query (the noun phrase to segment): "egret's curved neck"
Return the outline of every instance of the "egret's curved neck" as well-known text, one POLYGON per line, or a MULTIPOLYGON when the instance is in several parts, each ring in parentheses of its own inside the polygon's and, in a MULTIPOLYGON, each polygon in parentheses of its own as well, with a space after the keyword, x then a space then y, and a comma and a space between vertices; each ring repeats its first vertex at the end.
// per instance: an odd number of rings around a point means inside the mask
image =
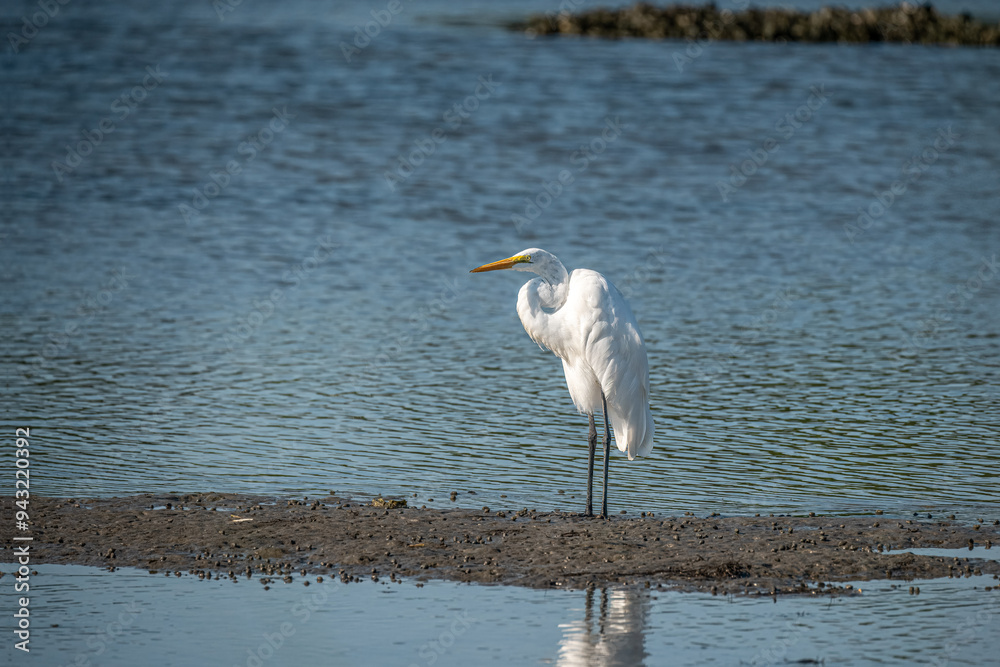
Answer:
POLYGON ((536 273, 542 280, 537 289, 540 305, 549 309, 556 309, 562 306, 567 299, 569 286, 569 274, 561 262, 555 261, 532 267, 532 272, 536 273))

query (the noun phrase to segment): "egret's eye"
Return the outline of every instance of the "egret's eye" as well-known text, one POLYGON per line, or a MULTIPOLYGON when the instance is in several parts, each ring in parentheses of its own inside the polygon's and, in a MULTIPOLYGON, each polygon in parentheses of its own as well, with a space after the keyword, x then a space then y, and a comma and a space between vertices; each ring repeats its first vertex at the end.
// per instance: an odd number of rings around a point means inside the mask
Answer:
POLYGON ((525 261, 528 263, 532 263, 532 260, 530 255, 527 255, 525 261))

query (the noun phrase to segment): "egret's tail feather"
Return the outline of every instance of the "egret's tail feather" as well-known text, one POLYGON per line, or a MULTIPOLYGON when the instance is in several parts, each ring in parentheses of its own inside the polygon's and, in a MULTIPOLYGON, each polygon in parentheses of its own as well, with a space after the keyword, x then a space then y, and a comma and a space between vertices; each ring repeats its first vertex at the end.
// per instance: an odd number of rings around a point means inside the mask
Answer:
POLYGON ((629 460, 633 460, 638 456, 646 456, 651 452, 653 444, 654 424, 648 404, 633 404, 622 409, 622 406, 608 406, 610 422, 614 431, 614 439, 619 450, 627 453, 629 460))

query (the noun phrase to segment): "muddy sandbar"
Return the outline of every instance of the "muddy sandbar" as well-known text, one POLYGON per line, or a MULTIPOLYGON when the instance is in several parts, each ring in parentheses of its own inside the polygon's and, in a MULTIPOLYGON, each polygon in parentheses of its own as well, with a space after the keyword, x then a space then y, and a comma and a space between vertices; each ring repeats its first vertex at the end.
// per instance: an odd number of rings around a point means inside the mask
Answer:
MULTIPOLYGON (((615 584, 662 586, 727 593, 790 593, 845 592, 836 582, 882 579, 901 580, 986 575, 984 585, 1000 593, 1000 586, 993 586, 1000 562, 966 558, 962 553, 971 545, 990 547, 999 542, 1000 527, 992 517, 974 527, 941 518, 903 519, 880 516, 657 516, 585 518, 573 513, 504 508, 455 509, 373 506, 370 498, 285 498, 214 493, 178 495, 148 494, 118 498, 31 498, 32 563, 70 563, 110 567, 130 567, 203 577, 257 578, 267 583, 335 575, 345 581, 382 578, 431 579, 527 586, 578 588, 615 584), (956 548, 953 557, 934 557, 884 551, 925 547, 956 548)), ((8 535, 2 541, 9 553, 14 543, 8 535)))

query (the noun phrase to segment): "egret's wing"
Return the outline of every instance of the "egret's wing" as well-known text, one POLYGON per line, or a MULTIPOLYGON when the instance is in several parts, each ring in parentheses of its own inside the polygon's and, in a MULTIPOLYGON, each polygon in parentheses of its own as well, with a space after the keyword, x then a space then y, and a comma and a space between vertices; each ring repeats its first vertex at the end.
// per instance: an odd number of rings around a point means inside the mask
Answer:
POLYGON ((594 413, 602 410, 600 395, 603 390, 608 406, 608 414, 617 446, 632 459, 649 453, 652 447, 654 426, 649 408, 649 371, 645 346, 631 310, 619 291, 601 273, 579 268, 571 273, 565 302, 556 309, 543 309, 537 291, 544 286, 539 278, 525 284, 519 293, 517 311, 526 331, 533 340, 562 359, 568 388, 576 406, 581 412, 594 413))
MULTIPOLYGON (((652 448, 654 427, 649 405, 649 369, 645 345, 631 310, 619 291, 603 275, 587 270, 580 280, 580 295, 587 297, 586 309, 591 317, 589 336, 585 338, 584 357, 599 382, 608 405, 608 416, 614 431, 616 445, 632 459, 649 454, 652 448)), ((576 287, 578 272, 574 272, 572 287, 576 287)))

